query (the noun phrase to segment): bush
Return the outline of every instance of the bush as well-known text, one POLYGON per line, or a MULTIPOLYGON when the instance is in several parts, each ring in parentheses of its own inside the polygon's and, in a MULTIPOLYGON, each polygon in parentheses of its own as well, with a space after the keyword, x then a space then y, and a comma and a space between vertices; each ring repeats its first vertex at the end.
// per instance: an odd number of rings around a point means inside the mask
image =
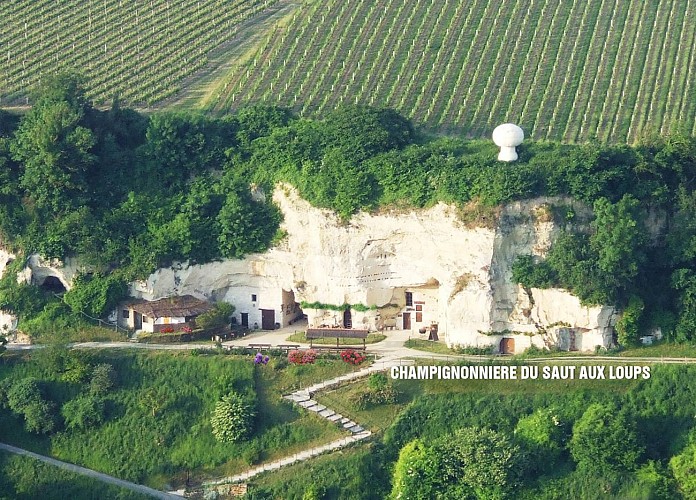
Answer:
POLYGON ((255 414, 253 406, 246 401, 244 397, 235 392, 231 392, 220 400, 216 404, 211 420, 212 432, 216 439, 221 442, 233 442, 238 441, 244 438, 251 432, 253 419, 255 414))
POLYGON ((116 373, 112 365, 105 363, 101 363, 94 367, 90 381, 90 392, 94 394, 99 394, 99 395, 108 393, 116 384, 116 373))
POLYGON ((215 304, 214 308, 200 315, 196 319, 196 327, 203 329, 213 329, 223 327, 229 324, 231 315, 234 313, 235 309, 233 305, 225 302, 219 302, 215 304))
POLYGON ((569 449, 579 468, 600 475, 607 475, 611 473, 623 473, 634 469, 643 449, 638 445, 635 427, 615 405, 595 403, 590 405, 579 420, 575 423, 569 449))
POLYGON ((38 384, 36 380, 32 378, 25 378, 15 382, 7 393, 7 399, 9 408, 15 413, 24 416, 26 429, 30 432, 41 433, 48 433, 55 429, 55 404, 44 399, 38 384))
POLYGON ((80 429, 82 430, 99 425, 104 422, 105 408, 104 400, 92 394, 88 395, 82 395, 64 404, 61 410, 66 424, 69 429, 80 429))
POLYGON ((64 294, 64 300, 74 312, 83 312, 94 317, 103 317, 109 313, 119 302, 128 295, 128 287, 126 282, 122 279, 112 275, 106 277, 98 274, 92 276, 79 275, 74 279, 73 288, 64 294))
POLYGON ((457 346, 453 348, 455 352, 459 354, 474 355, 489 355, 493 354, 494 348, 491 344, 491 346, 480 347, 472 346, 457 346))
MULTIPOLYGON (((370 387, 369 389, 358 392, 353 398, 353 403, 356 408, 360 410, 365 410, 372 406, 387 404, 394 404, 398 402, 399 393, 391 383, 382 384, 380 381, 373 384, 379 388, 370 387)), ((383 374, 374 374, 378 376, 383 374)))
POLYGON ((358 365, 365 361, 366 357, 363 353, 351 349, 347 349, 340 353, 341 359, 345 362, 352 365, 358 365))
POLYGON ((303 351, 301 350, 295 350, 289 351, 288 356, 288 361, 292 364, 300 365, 311 364, 315 362, 317 355, 316 351, 312 349, 303 351))

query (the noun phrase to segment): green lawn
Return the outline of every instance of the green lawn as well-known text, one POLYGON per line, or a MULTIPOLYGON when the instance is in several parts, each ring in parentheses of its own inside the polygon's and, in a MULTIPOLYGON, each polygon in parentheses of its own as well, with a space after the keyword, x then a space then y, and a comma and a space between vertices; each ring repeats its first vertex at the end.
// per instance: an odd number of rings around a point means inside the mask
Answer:
MULTIPOLYGON (((301 331, 298 331, 286 338, 286 342, 297 342, 306 343, 310 342, 305 336, 305 332, 301 331)), ((341 346, 348 346, 363 345, 362 339, 350 338, 340 338, 338 344, 341 346)), ((373 344, 381 341, 385 339, 386 335, 374 333, 370 333, 365 340, 365 344, 373 344)), ((319 345, 336 345, 337 343, 335 338, 323 338, 321 339, 313 339, 311 343, 319 345)))
POLYGON ((408 339, 404 344, 404 346, 410 348, 422 351, 430 352, 438 354, 458 354, 455 350, 448 347, 445 343, 437 341, 433 341, 417 339, 408 339))
POLYGON ((696 346, 688 344, 678 344, 662 342, 654 345, 629 349, 619 352, 618 356, 627 357, 657 357, 696 358, 696 346))

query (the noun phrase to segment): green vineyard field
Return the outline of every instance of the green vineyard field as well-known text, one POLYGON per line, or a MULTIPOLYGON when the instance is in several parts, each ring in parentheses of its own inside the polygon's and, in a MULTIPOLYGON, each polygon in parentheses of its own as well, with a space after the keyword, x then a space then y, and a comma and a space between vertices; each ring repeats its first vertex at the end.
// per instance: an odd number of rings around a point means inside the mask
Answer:
POLYGON ((634 142, 649 133, 665 133, 675 129, 696 133, 696 0, 318 0, 302 5, 287 25, 275 27, 255 55, 225 75, 207 106, 219 112, 257 102, 287 106, 303 114, 321 114, 345 102, 392 107, 431 130, 477 137, 489 134, 495 125, 508 121, 519 123, 532 138, 576 142, 596 138, 610 142, 634 142))
POLYGON ((183 79, 204 67, 211 50, 234 38, 240 24, 278 0, 90 0, 18 0, 0 2, 0 107, 27 103, 27 90, 40 81, 42 76, 64 70, 79 71, 87 77, 88 97, 98 104, 109 104, 117 94, 123 102, 133 105, 150 105, 177 93, 183 79))

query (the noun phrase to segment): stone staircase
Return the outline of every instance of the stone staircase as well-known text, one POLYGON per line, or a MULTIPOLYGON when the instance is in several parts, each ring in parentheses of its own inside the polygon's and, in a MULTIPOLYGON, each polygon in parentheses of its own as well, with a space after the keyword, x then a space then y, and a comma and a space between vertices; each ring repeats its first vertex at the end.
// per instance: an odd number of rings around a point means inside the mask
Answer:
POLYGON ((305 450, 296 454, 269 463, 263 464, 239 474, 203 483, 204 489, 214 489, 218 486, 246 481, 261 473, 276 470, 284 466, 300 462, 327 452, 342 448, 353 443, 363 440, 371 436, 371 432, 349 418, 342 415, 312 399, 312 395, 316 392, 348 382, 352 382, 376 372, 385 370, 395 364, 412 364, 396 358, 385 358, 361 370, 327 380, 284 396, 288 400, 293 402, 306 410, 311 411, 350 432, 349 436, 329 443, 325 445, 305 450))

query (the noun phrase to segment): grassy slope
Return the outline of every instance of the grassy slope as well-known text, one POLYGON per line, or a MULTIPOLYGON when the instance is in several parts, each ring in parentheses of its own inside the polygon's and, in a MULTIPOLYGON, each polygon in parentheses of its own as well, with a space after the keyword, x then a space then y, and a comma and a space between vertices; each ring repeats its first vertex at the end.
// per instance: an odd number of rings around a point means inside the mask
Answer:
POLYGON ((0 450, 0 498, 11 498, 17 500, 30 500, 40 498, 44 500, 85 500, 89 499, 98 500, 106 498, 117 500, 147 500, 149 496, 140 494, 73 473, 28 457, 14 455, 0 450))
MULTIPOLYGON (((320 361, 312 366, 281 366, 276 359, 266 366, 254 368, 251 357, 228 356, 193 356, 188 353, 131 353, 105 351, 92 355, 93 362, 111 362, 118 371, 119 385, 107 398, 108 419, 102 426, 84 431, 61 431, 49 438, 26 433, 21 420, 6 410, 0 412, 3 440, 12 444, 124 478, 162 488, 165 484, 180 485, 188 468, 194 480, 240 472, 248 467, 249 454, 255 455, 254 461, 270 460, 307 446, 322 444, 343 435, 337 427, 310 413, 298 410, 280 398, 282 393, 349 371, 350 367, 341 361, 320 361), (231 389, 246 390, 255 387, 258 400, 258 414, 254 436, 246 442, 231 444, 217 444, 210 431, 209 418, 216 401, 231 389), (141 404, 147 392, 153 388, 166 394, 166 403, 152 416, 151 410, 141 404)), ((33 376, 47 381, 46 373, 39 368, 38 363, 7 360, 0 368, 0 378, 33 376)), ((82 390, 79 386, 49 380, 46 391, 59 404, 72 398, 82 390)))

